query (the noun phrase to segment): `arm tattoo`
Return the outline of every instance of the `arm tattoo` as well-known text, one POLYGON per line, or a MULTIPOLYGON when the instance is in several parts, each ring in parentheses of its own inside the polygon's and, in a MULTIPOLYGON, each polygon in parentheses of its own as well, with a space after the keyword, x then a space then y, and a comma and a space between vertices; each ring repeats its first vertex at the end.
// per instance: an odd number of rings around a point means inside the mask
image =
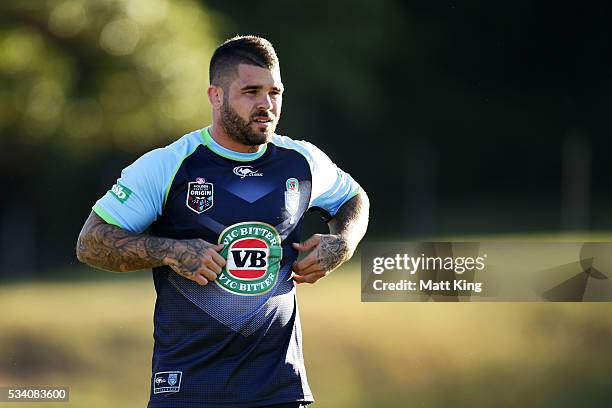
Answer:
POLYGON ((77 242, 77 256, 80 261, 95 267, 111 271, 124 272, 160 266, 168 264, 178 273, 186 277, 191 276, 203 263, 199 256, 210 244, 198 239, 188 240, 178 240, 163 238, 142 234, 133 234, 118 227, 105 222, 96 214, 92 212, 84 225, 77 242))
POLYGON ((188 240, 176 241, 173 249, 176 254, 176 258, 171 260, 168 264, 175 272, 185 277, 190 278, 197 270, 203 266, 203 260, 200 256, 212 245, 207 242, 200 239, 192 239, 188 240))
POLYGON ((321 241, 317 250, 317 258, 319 263, 324 271, 329 272, 331 271, 350 258, 350 253, 347 241, 343 237, 336 235, 326 235, 321 237, 321 241))
POLYGON ((358 243, 365 234, 367 229, 369 213, 369 200, 365 192, 362 191, 349 200, 339 209, 334 217, 328 223, 331 233, 344 236, 349 241, 349 245, 356 247, 358 243))
POLYGON ((318 260, 323 269, 327 271, 331 271, 342 263, 350 259, 358 244, 365 234, 368 224, 369 204, 369 200, 365 192, 363 190, 344 204, 328 224, 330 229, 331 235, 327 235, 322 237, 317 254, 318 260))

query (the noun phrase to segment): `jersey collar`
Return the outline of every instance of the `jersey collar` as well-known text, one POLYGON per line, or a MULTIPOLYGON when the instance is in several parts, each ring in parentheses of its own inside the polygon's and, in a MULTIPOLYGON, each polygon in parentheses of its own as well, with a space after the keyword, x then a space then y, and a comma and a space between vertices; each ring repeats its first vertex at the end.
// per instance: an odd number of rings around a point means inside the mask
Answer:
POLYGON ((233 151, 222 146, 215 141, 210 134, 210 127, 208 127, 200 130, 201 137, 205 146, 218 155, 231 160, 246 162, 255 160, 262 156, 267 151, 267 143, 260 145, 257 152, 251 153, 245 153, 233 151))

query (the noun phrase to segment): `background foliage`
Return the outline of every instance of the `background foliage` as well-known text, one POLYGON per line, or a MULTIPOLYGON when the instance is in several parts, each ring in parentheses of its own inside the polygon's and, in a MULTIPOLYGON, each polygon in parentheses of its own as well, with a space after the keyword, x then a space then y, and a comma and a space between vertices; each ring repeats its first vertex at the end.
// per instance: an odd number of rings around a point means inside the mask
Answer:
POLYGON ((5 197, 0 204, 0 241, 4 276, 17 265, 11 258, 28 255, 28 265, 18 262, 20 269, 37 271, 74 262, 71 246, 91 205, 114 181, 121 169, 147 150, 165 144, 211 120, 206 96, 208 60, 217 43, 236 34, 255 33, 271 39, 278 51, 287 92, 279 132, 316 143, 360 181, 374 199, 370 237, 482 233, 610 229, 612 222, 607 210, 611 200, 607 183, 610 123, 605 119, 611 103, 609 4, 570 4, 523 1, 502 5, 479 1, 464 3, 379 1, 291 2, 281 6, 268 0, 257 3, 183 0, 51 0, 2 3, 0 10, 0 156, 5 197))
MULTIPOLYGON (((74 407, 144 405, 147 395, 151 345, 153 288, 145 272, 120 277, 77 266, 73 245, 92 204, 113 184, 123 168, 149 149, 163 145, 211 120, 206 96, 208 61, 217 43, 236 34, 260 34, 272 40, 279 54, 286 91, 279 133, 315 142, 367 189, 373 202, 369 239, 401 239, 443 236, 492 238, 533 237, 533 232, 546 232, 546 241, 566 232, 585 231, 572 239, 609 239, 611 194, 608 184, 612 97, 611 4, 516 0, 512 2, 454 1, 347 0, 298 2, 197 0, 25 0, 0 2, 0 284, 0 384, 70 385, 74 407), (42 279, 56 283, 30 283, 42 279)), ((612 337, 607 304, 465 304, 360 304, 356 266, 346 267, 317 285, 299 289, 309 378, 322 407, 451 406, 605 406, 610 398, 608 345, 612 337)), ((321 227, 310 218, 307 230, 321 227)))

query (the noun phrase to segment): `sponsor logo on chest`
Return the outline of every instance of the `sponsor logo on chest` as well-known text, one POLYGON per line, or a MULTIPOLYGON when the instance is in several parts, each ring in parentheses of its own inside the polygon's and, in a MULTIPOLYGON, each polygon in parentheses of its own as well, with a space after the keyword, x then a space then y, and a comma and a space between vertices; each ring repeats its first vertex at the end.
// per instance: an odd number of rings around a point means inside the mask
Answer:
POLYGON ((280 236, 274 227, 268 224, 259 222, 245 222, 232 225, 221 234, 218 242, 225 245, 224 251, 227 257, 227 263, 215 282, 229 292, 240 295, 261 295, 272 289, 277 281, 282 253, 280 236))

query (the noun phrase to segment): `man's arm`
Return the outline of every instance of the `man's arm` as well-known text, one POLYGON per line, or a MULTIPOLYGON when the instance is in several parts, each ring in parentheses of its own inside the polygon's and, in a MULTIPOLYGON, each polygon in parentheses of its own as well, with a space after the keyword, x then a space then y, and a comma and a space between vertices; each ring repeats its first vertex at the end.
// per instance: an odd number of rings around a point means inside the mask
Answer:
POLYGON ((79 261, 98 268, 116 272, 125 272, 167 265, 177 273, 202 285, 215 280, 226 262, 217 251, 222 250, 222 245, 214 245, 200 239, 180 240, 152 236, 144 234, 135 234, 113 225, 108 224, 93 211, 86 221, 78 237, 76 253, 79 261))
POLYGON ((294 279, 297 283, 314 283, 351 258, 358 244, 364 236, 367 229, 369 216, 369 199, 365 191, 361 190, 357 195, 345 203, 328 223, 330 234, 315 234, 303 243, 293 243, 294 248, 301 252, 312 250, 306 257, 293 265, 294 279))

